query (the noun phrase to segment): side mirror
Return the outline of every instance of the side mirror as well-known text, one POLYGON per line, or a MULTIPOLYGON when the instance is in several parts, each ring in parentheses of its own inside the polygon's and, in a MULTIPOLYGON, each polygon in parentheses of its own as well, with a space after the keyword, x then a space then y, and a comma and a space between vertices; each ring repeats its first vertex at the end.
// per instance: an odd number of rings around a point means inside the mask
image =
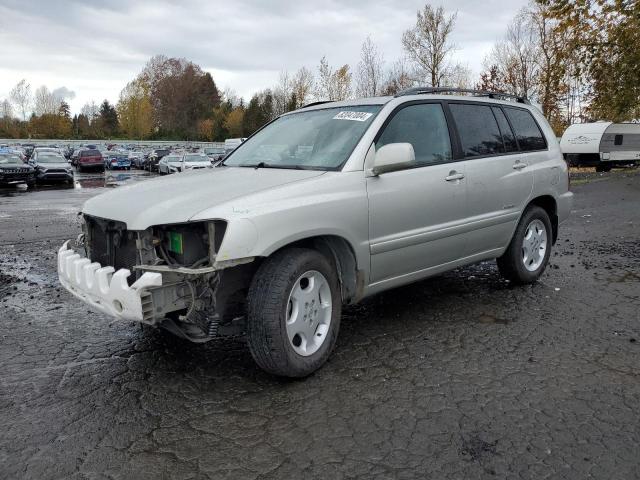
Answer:
POLYGON ((415 153, 413 147, 410 143, 393 143, 382 146, 375 154, 374 162, 372 170, 372 174, 376 176, 382 174, 409 168, 415 165, 415 153))

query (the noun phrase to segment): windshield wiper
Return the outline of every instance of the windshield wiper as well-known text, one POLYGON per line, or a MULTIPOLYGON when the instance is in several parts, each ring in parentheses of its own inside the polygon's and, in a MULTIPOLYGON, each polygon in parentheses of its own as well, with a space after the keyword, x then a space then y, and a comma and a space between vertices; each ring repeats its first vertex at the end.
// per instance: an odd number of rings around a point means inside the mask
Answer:
POLYGON ((260 168, 283 169, 306 170, 310 170, 311 168, 306 167, 299 165, 270 164, 264 162, 260 162, 256 164, 239 165, 237 166, 244 167, 252 167, 256 170, 260 168))

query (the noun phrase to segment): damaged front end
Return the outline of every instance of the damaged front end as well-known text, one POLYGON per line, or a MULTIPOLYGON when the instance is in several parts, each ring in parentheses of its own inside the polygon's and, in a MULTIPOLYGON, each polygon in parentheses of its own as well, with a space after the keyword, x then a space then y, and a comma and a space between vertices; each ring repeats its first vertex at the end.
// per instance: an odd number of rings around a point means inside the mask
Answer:
POLYGON ((243 315, 246 289, 255 268, 252 258, 220 262, 217 257, 228 224, 222 220, 155 226, 142 231, 127 230, 125 223, 85 215, 82 234, 71 249, 70 242, 66 242, 59 251, 58 258, 59 279, 65 288, 98 311, 126 320, 131 320, 154 326, 161 326, 182 337, 195 342, 205 342, 223 333, 235 333, 242 325, 236 320, 243 315))

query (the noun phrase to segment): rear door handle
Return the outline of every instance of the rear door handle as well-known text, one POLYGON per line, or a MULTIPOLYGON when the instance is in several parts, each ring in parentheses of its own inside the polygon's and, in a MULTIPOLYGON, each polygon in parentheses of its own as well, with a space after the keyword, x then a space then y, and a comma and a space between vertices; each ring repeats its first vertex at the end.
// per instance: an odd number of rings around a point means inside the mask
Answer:
POLYGON ((523 169, 527 167, 527 164, 523 162, 518 161, 513 165, 513 169, 518 170, 519 170, 523 169))
POLYGON ((465 178, 464 174, 456 172, 457 171, 451 171, 448 176, 445 177, 445 181, 450 182, 464 179, 465 178))

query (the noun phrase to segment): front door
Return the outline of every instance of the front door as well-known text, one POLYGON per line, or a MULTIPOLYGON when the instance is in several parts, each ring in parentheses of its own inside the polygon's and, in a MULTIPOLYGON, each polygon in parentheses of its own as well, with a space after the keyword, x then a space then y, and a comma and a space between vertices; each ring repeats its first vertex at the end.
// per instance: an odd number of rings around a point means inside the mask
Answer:
POLYGON ((371 273, 370 284, 397 283, 409 282, 426 275, 435 268, 460 258, 464 255, 465 245, 464 225, 466 200, 465 162, 454 162, 448 126, 442 105, 438 102, 410 104, 398 110, 380 133, 375 143, 376 148, 393 143, 411 143, 416 155, 416 167, 367 178, 367 187, 369 206, 369 229, 371 257, 371 273))

